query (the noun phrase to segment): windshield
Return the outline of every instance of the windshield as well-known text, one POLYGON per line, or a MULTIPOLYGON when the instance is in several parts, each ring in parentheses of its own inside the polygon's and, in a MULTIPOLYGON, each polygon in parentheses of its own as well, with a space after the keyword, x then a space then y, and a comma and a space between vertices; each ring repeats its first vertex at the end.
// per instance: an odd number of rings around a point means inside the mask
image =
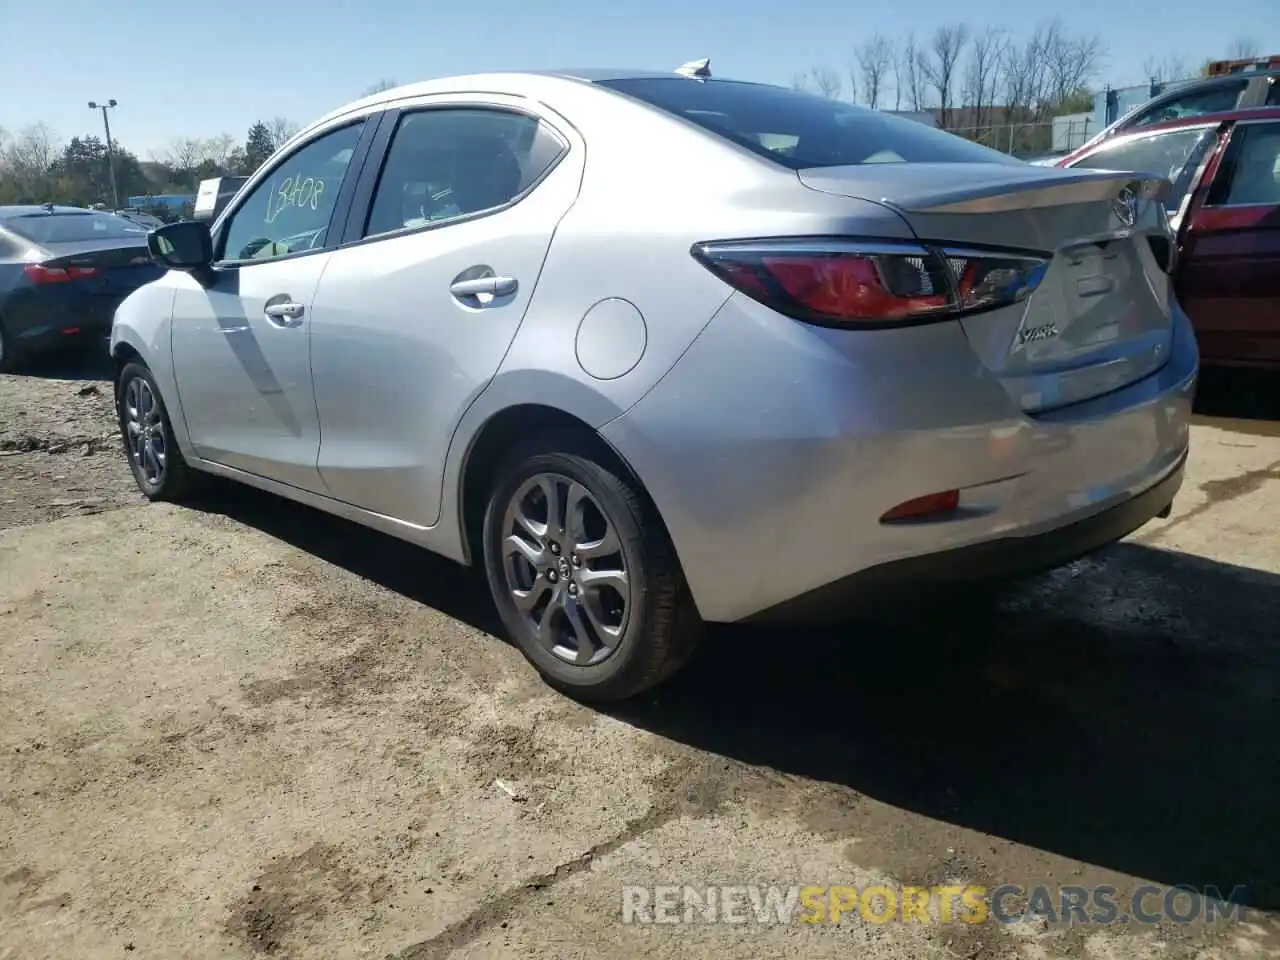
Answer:
POLYGON ((77 213, 59 213, 30 214, 7 218, 4 224, 16 234, 30 241, 38 244, 120 239, 139 240, 145 238, 148 231, 145 227, 118 216, 91 212, 77 213))
POLYGON ((872 163, 1022 163, 1005 155, 920 122, 802 92, 767 85, 727 81, 703 81, 666 77, 604 81, 600 84, 685 119, 746 148, 793 169, 872 163))

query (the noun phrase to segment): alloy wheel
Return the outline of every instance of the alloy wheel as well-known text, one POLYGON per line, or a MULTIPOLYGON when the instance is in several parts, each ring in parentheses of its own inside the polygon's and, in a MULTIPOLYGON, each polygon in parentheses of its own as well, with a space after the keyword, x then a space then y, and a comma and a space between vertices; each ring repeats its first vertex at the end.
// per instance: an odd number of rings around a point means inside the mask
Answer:
POLYGON ((539 643, 558 658, 576 666, 594 666, 614 654, 625 632, 631 609, 630 580, 625 556, 616 528, 599 502, 583 484, 560 474, 540 473, 526 480, 511 498, 504 515, 500 548, 506 586, 517 610, 539 643))
POLYGON ((134 377, 126 385, 123 402, 126 435, 129 455, 134 468, 150 488, 159 487, 164 481, 167 457, 165 435, 160 406, 150 383, 142 377, 134 377))

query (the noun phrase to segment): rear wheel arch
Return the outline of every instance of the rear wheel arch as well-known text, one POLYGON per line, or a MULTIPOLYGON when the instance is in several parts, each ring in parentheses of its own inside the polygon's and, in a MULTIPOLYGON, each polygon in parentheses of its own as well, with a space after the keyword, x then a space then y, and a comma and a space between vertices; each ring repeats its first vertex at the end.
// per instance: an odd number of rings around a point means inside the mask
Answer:
POLYGON ((518 404, 503 409, 490 416, 476 433, 464 458, 459 490, 463 545, 469 563, 478 561, 484 555, 481 549, 485 511, 500 468, 512 450, 538 435, 563 434, 586 444, 601 463, 631 480, 646 499, 654 517, 661 523, 661 516, 637 473, 620 453, 585 421, 558 408, 540 404, 518 404))
POLYGON ((139 351, 130 344, 123 341, 115 345, 111 355, 114 363, 114 367, 117 378, 127 364, 132 362, 146 366, 145 361, 139 351))

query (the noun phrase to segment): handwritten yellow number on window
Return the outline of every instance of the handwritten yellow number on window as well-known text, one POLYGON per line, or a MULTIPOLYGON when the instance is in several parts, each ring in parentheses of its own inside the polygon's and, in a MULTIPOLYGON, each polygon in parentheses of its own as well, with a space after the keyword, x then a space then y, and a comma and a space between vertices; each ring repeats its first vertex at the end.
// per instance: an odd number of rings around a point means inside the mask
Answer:
POLYGON ((291 175, 284 178, 280 183, 269 188, 268 205, 265 220, 267 224, 274 222, 283 211, 292 208, 318 210, 325 190, 325 180, 318 178, 291 175))

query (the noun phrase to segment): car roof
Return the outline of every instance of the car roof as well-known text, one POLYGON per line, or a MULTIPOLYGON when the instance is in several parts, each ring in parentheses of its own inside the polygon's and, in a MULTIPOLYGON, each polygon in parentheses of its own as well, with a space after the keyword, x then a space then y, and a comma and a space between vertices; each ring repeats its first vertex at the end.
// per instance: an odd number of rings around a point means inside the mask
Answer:
POLYGON ((583 68, 579 69, 506 71, 439 77, 387 89, 345 104, 304 127, 297 136, 302 136, 313 129, 352 112, 415 97, 436 94, 480 92, 521 96, 535 96, 566 83, 577 86, 621 80, 665 79, 699 83, 731 83, 764 86, 771 85, 725 77, 688 77, 674 71, 663 71, 628 69, 583 68))
POLYGON ((1129 137, 1147 133, 1229 122, 1237 122, 1280 119, 1280 106, 1263 106, 1259 107, 1235 109, 1209 113, 1188 115, 1117 132, 1115 139, 1129 137))
POLYGON ((13 217, 46 214, 92 213, 97 212, 85 208, 66 205, 27 204, 25 205, 0 205, 0 220, 13 217))
MULTIPOLYGON (((1141 104, 1130 113, 1136 117, 1141 111, 1168 100, 1178 99, 1188 94, 1218 86, 1233 84, 1243 81, 1247 84, 1252 79, 1280 77, 1280 68, 1267 68, 1267 69, 1238 72, 1209 77, 1202 77, 1167 85, 1160 93, 1141 104)), ((1122 123, 1131 116, 1120 117, 1118 123, 1122 123)))

